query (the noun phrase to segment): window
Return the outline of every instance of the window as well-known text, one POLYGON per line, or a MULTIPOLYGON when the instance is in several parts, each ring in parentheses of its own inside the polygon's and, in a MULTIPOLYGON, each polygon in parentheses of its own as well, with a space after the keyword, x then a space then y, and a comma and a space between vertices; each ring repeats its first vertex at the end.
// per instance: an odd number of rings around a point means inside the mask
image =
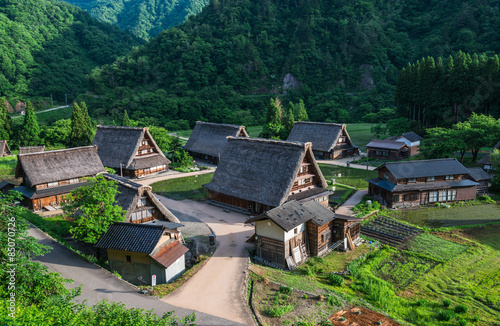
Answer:
POLYGON ((408 194, 404 195, 404 201, 415 201, 419 199, 419 194, 415 194, 417 193, 413 194, 408 194))
POLYGON ((431 181, 435 181, 435 177, 433 176, 429 176, 431 177, 427 177, 427 182, 431 181))
POLYGON ((131 256, 130 255, 126 255, 126 261, 131 263, 131 256))
POLYGON ((438 191, 433 191, 429 192, 429 202, 437 202, 438 200, 438 191))
POLYGON ((448 175, 444 178, 447 180, 453 180, 454 178, 454 176, 452 175, 448 175))
POLYGON ((394 195, 393 198, 393 202, 399 202, 399 195, 394 195))
POLYGON ((298 185, 301 186, 299 185, 304 185, 305 183, 305 179, 302 179, 298 180, 298 185))
POLYGON ((294 234, 297 234, 298 233, 298 229, 296 227, 294 230, 294 234))
POLYGON ((416 183, 416 178, 409 178, 408 181, 408 183, 416 183))
POLYGON ((145 149, 141 151, 141 154, 146 154, 149 152, 147 151, 149 150, 145 149))
POLYGON ((70 184, 74 183, 78 183, 79 181, 79 179, 77 178, 73 179, 71 179, 69 180, 70 184))
POLYGON ((321 235, 321 242, 325 242, 329 240, 331 237, 331 232, 327 232, 321 235))
POLYGON ((138 201, 138 205, 139 207, 147 205, 146 204, 146 198, 142 198, 138 201))
POLYGON ((313 181, 313 177, 310 177, 309 180, 310 183, 314 182, 313 181))
POLYGON ((308 165, 304 166, 304 172, 307 172, 308 170, 308 166, 306 166, 308 165))
POLYGON ((388 181, 389 177, 387 173, 386 173, 384 173, 384 179, 387 179, 388 181))
POLYGON ((456 200, 456 190, 443 190, 439 192, 439 201, 452 201, 456 200))
POLYGON ((57 186, 60 184, 57 182, 50 182, 49 184, 48 182, 48 187, 52 187, 57 186))
POLYGON ((339 139, 339 143, 340 143, 344 142, 344 138, 340 137, 339 139))

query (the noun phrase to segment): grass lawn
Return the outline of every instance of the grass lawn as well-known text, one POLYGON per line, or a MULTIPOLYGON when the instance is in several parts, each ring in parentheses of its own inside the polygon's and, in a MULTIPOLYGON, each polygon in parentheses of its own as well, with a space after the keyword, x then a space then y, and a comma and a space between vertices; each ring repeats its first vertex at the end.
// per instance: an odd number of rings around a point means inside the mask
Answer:
POLYGON ((414 210, 388 212, 387 215, 396 219, 403 221, 422 227, 436 228, 445 227, 452 227, 481 224, 493 222, 500 222, 500 204, 483 204, 461 207, 439 208, 418 209, 414 210))
POLYGON ((331 178, 335 178, 336 183, 348 185, 354 187, 358 189, 368 189, 368 183, 364 180, 378 177, 378 173, 374 171, 358 169, 344 167, 326 164, 319 164, 321 170, 324 176, 327 180, 331 180, 331 178))
POLYGON ((377 124, 363 123, 352 123, 347 125, 347 131, 354 145, 359 146, 361 151, 365 151, 366 147, 365 147, 372 139, 377 138, 371 133, 370 128, 377 124))
POLYGON ((13 155, 12 156, 0 157, 0 181, 3 180, 11 181, 11 182, 15 181, 15 170, 17 163, 17 157, 13 155))
POLYGON ((250 126, 245 128, 250 137, 258 137, 263 128, 263 126, 250 126))
POLYGON ((151 185, 153 192, 157 193, 161 195, 175 200, 192 199, 203 199, 205 194, 205 189, 201 186, 208 183, 213 179, 213 173, 209 173, 196 176, 192 176, 181 178, 166 180, 155 183, 151 185))

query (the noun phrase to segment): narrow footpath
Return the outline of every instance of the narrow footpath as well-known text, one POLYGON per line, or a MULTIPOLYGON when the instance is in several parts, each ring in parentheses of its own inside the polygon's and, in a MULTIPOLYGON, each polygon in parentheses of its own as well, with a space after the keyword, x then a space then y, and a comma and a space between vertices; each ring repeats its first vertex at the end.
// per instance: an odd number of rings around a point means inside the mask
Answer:
POLYGON ((362 189, 364 190, 358 190, 342 205, 335 210, 335 213, 340 215, 344 215, 351 216, 353 208, 362 200, 362 197, 368 194, 368 190, 366 189, 362 189))
POLYGON ((354 157, 340 159, 332 160, 317 160, 318 163, 333 165, 348 167, 347 166, 348 161, 349 163, 349 167, 351 168, 367 170, 371 170, 372 171, 376 169, 376 167, 359 164, 356 164, 350 163, 351 161, 356 160, 363 158, 362 156, 358 156, 354 157))

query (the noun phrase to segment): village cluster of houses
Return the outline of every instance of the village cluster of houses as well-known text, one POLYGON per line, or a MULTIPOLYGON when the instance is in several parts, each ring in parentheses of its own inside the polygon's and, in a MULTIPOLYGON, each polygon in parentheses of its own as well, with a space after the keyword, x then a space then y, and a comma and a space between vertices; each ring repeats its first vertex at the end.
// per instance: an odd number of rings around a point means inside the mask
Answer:
MULTIPOLYGON (((296 122, 287 141, 250 138, 244 126, 198 122, 184 148, 195 158, 207 161, 218 165, 211 182, 204 185, 209 203, 252 216, 246 222, 255 225, 255 235, 249 240, 255 242, 255 256, 278 267, 292 269, 312 256, 322 256, 334 249, 352 250, 360 240, 360 219, 336 214, 329 206, 330 191, 316 160, 350 157, 359 154, 359 148, 353 144, 344 124, 305 122, 296 122)), ((152 275, 157 275, 156 283, 170 282, 185 271, 185 254, 188 250, 182 243, 179 220, 158 200, 149 187, 134 183, 133 179, 168 170, 169 161, 161 152, 147 128, 98 126, 92 146, 50 151, 45 151, 44 147, 20 148, 15 176, 23 179, 22 184, 14 189, 23 194, 25 206, 36 211, 50 210, 64 202, 66 196, 71 190, 86 184, 85 177, 92 177, 100 174, 118 184, 117 202, 126 212, 126 223, 115 223, 95 246, 107 252, 111 268, 118 271, 125 279, 136 282, 138 277, 150 284, 152 275), (105 173, 104 166, 113 168, 117 174, 105 173)), ((367 156, 397 161, 384 164, 377 168, 378 177, 369 180, 369 193, 374 199, 389 207, 398 208, 475 199, 476 195, 486 192, 490 176, 482 169, 468 169, 455 159, 398 161, 417 154, 421 137, 411 131, 391 139, 373 140, 367 145, 367 156)), ((8 153, 8 147, 4 141, 3 153, 8 153)))

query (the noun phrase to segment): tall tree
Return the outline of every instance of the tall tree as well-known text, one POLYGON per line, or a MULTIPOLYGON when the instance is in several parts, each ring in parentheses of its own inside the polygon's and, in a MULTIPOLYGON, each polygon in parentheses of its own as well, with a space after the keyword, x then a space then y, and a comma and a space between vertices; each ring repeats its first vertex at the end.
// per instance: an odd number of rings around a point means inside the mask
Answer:
POLYGON ((268 108, 266 122, 263 128, 261 135, 262 137, 267 138, 279 139, 280 132, 283 127, 281 119, 282 119, 282 114, 281 101, 277 98, 275 99, 271 99, 269 103, 268 108))
POLYGON ((20 132, 19 139, 20 146, 37 146, 41 144, 40 135, 40 127, 39 127, 32 103, 28 101, 25 114, 22 128, 20 132))
POLYGON ((467 145, 467 148, 471 150, 472 156, 472 160, 475 161, 481 147, 492 146, 497 142, 500 137, 500 119, 494 119, 493 117, 474 113, 466 121, 458 123, 454 127, 458 130, 462 130, 462 137, 467 145))
POLYGON ((117 184, 114 181, 105 179, 102 175, 96 177, 87 179, 87 184, 72 191, 68 197, 68 202, 64 204, 63 209, 65 212, 75 216, 75 220, 73 226, 70 230, 74 238, 91 244, 95 244, 103 233, 104 234, 113 222, 123 221, 125 216, 125 212, 120 206, 116 205, 117 184), (79 212, 79 214, 74 213, 79 212))
POLYGON ((11 131, 11 119, 6 102, 6 98, 0 97, 0 140, 9 140, 11 131))
POLYGON ((74 101, 71 121, 71 125, 70 144, 73 146, 82 146, 89 145, 92 141, 94 133, 93 127, 91 123, 85 103, 81 101, 80 106, 74 101))
POLYGON ((294 125, 294 121, 293 104, 291 103, 290 102, 287 113, 284 118, 282 131, 281 132, 280 138, 283 139, 287 139, 294 125))
POLYGON ((296 121, 307 121, 309 120, 307 111, 305 107, 304 101, 301 98, 298 105, 294 106, 295 111, 294 114, 296 121))
POLYGON ((122 122, 122 126, 126 126, 128 127, 132 126, 132 122, 129 117, 127 111, 128 110, 124 110, 123 118, 122 122))

